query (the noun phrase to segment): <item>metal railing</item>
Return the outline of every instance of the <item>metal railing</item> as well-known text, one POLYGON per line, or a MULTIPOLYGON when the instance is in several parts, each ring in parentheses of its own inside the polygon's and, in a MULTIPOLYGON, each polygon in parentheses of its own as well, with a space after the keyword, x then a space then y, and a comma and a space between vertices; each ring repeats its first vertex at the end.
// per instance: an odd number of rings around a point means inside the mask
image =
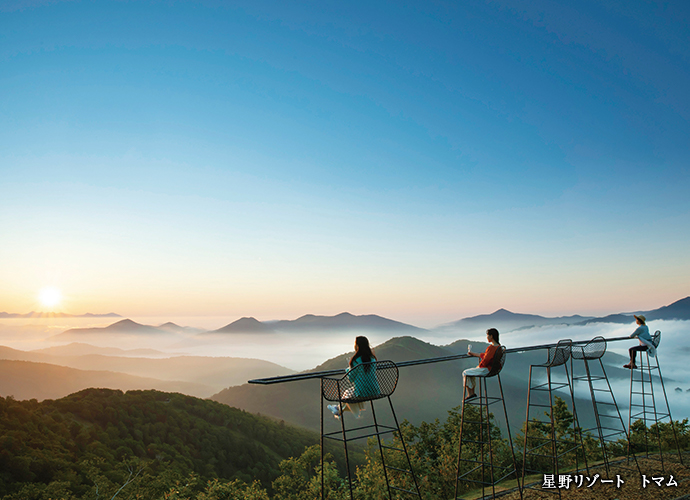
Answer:
MULTIPOLYGON (((303 372, 291 375, 271 377, 266 378, 249 380, 248 383, 253 384, 267 385, 312 379, 316 379, 325 377, 343 375, 347 371, 344 369, 336 369, 332 370, 313 372, 303 372)), ((467 354, 454 355, 397 362, 396 365, 400 368, 404 367, 435 363, 472 358, 467 354)), ((506 353, 517 353, 533 351, 556 347, 557 343, 545 344, 506 349, 506 353)), ((627 340, 628 341, 633 340, 629 336, 606 339, 607 342, 611 342, 627 340)), ((584 345, 590 343, 591 339, 574 341, 573 340, 572 345, 584 345)))

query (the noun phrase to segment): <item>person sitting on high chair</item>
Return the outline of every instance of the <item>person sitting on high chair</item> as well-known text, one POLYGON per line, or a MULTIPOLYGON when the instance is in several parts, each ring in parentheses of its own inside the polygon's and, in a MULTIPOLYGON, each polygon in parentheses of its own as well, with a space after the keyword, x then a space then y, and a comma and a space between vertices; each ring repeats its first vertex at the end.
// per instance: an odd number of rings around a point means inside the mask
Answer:
POLYGON ((624 368, 634 369, 637 368, 635 362, 637 351, 648 351, 649 355, 655 356, 655 347, 647 325, 645 316, 641 315, 634 315, 638 327, 630 336, 631 339, 637 337, 639 341, 639 345, 629 348, 630 362, 624 366, 624 368))
POLYGON ((467 389, 467 396, 464 401, 467 401, 477 397, 475 392, 476 376, 487 376, 491 369, 496 351, 500 345, 499 340, 499 331, 495 328, 489 328, 486 333, 489 344, 484 353, 478 354, 468 350, 468 355, 480 358, 480 362, 477 367, 464 370, 463 375, 467 389))
MULTIPOLYGON (((354 345, 355 353, 350 360, 347 370, 349 380, 354 386, 347 389, 342 396, 344 400, 355 397, 361 397, 374 396, 380 393, 379 385, 376 375, 376 363, 377 359, 366 336, 357 336, 354 345), (363 369, 353 370, 356 366, 364 364, 363 369)), ((340 418, 343 412, 348 411, 352 412, 356 418, 360 418, 361 411, 365 409, 362 402, 355 403, 335 404, 326 406, 334 415, 336 419, 340 418)))

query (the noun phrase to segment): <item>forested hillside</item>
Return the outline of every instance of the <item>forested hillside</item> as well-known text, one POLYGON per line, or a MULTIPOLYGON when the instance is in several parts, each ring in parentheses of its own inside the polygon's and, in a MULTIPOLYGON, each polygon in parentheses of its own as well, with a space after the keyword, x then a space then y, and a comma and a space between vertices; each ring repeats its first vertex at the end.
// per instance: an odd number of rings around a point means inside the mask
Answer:
POLYGON ((152 488, 151 495, 161 494, 176 480, 183 480, 194 474, 201 479, 240 479, 250 483, 257 479, 267 487, 279 475, 279 463, 286 458, 300 455, 306 446, 318 443, 318 435, 215 402, 182 395, 155 391, 121 391, 105 389, 88 389, 58 400, 36 401, 17 401, 11 398, 0 398, 0 498, 22 499, 86 497, 88 493, 124 484, 129 476, 148 477, 147 487, 152 488))
MULTIPOLYGON (((314 434, 219 404, 182 395, 148 391, 123 392, 103 389, 90 389, 56 401, 16 401, 11 398, 0 398, 0 499, 5 500, 271 500, 311 500, 318 498, 321 486, 319 445, 305 446, 317 440, 314 434)), ((447 418, 415 426, 404 420, 401 427, 424 498, 450 498, 455 488, 460 407, 447 411, 447 418)), ((381 455, 372 438, 362 457, 350 466, 355 478, 355 499, 378 500, 385 496, 386 487, 382 472, 381 455)), ((409 490, 415 487, 409 474, 397 472, 407 467, 397 432, 385 452, 391 485, 409 490)), ((350 499, 345 470, 336 466, 327 453, 325 471, 326 497, 333 500, 350 499)), ((676 454, 675 435, 682 449, 687 449, 690 437, 688 419, 676 423, 675 432, 668 423, 658 427, 663 448, 676 454)), ((478 442, 486 439, 476 422, 479 413, 474 405, 467 408, 466 442, 462 454, 476 458, 481 451, 478 442)), ((555 397, 554 418, 558 439, 574 443, 573 416, 564 400, 555 397)), ((491 429, 494 460, 502 466, 513 466, 513 457, 506 437, 495 424, 491 429)), ((586 455, 591 467, 602 458, 598 440, 589 433, 584 436, 585 450, 577 450, 578 461, 586 455)), ((633 450, 646 450, 646 429, 641 421, 634 423, 633 450)), ((523 429, 513 436, 519 471, 522 464, 523 429)), ((547 428, 532 426, 529 437, 540 441, 546 439, 547 428)), ((614 455, 626 454, 627 441, 608 443, 614 455)), ((536 455, 529 468, 547 470, 552 464, 536 455)), ((562 466, 572 466, 576 456, 574 451, 562 454, 562 466)), ((676 468, 672 472, 685 484, 686 473, 676 468)), ((462 484, 462 494, 469 493, 472 483, 462 484)), ((463 462, 463 473, 474 465, 463 462)))

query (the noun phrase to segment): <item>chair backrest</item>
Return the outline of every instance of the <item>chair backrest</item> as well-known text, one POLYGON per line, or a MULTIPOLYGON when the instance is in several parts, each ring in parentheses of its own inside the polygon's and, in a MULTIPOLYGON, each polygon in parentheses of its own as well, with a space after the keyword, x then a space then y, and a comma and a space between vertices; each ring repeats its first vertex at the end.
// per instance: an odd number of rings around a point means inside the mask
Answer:
POLYGON ((399 374, 397 365, 393 361, 385 360, 359 364, 353 368, 341 378, 331 378, 323 377, 322 382, 322 393, 325 400, 336 401, 348 403, 355 403, 378 399, 390 396, 396 388, 399 374))
POLYGON ((574 359, 596 359, 600 358, 605 354, 607 347, 607 343, 604 337, 600 336, 595 337, 589 342, 583 346, 572 346, 572 350, 571 354, 574 359))
POLYGON ((492 366, 489 372, 485 377, 492 377, 499 374, 503 367, 505 363, 506 353, 506 346, 499 346, 494 355, 492 362, 492 366))
POLYGON ((657 330, 654 334, 652 338, 652 342, 656 349, 657 348, 658 348, 660 341, 661 335, 661 331, 657 330))
POLYGON ((572 341, 569 339, 564 339, 559 341, 555 347, 550 347, 548 350, 548 358, 547 363, 541 366, 552 367, 559 366, 565 364, 570 357, 572 348, 572 341))

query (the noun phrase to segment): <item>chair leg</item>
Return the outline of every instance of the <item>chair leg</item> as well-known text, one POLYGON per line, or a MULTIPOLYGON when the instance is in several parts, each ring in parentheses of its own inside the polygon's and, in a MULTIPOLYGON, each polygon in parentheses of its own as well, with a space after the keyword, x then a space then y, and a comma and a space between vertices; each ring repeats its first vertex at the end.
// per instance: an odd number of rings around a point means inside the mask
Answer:
MULTIPOLYGON (((618 417, 622 431, 628 443, 628 448, 630 445, 630 441, 629 430, 626 430, 621 413, 616 401, 615 396, 612 389, 601 358, 599 358, 600 368, 607 385, 608 391, 611 395, 611 398, 618 417)), ((632 455, 638 472, 641 477, 642 473, 639 464, 635 455, 632 455)), ((608 450, 604 449, 605 457, 608 464, 608 450)), ((629 464, 630 455, 628 452, 628 462, 629 464)))
POLYGON ((349 456, 347 444, 347 439, 344 422, 344 415, 341 411, 340 420, 343 438, 344 447, 345 451, 346 465, 348 475, 348 479, 350 494, 350 499, 354 500, 352 474, 350 469, 349 456))
POLYGON ((651 368, 649 356, 647 351, 643 352, 645 353, 640 353, 640 361, 642 365, 644 357, 641 354, 645 354, 649 376, 650 382, 650 390, 652 402, 652 406, 654 410, 654 422, 656 425, 656 430, 657 444, 659 451, 659 455, 661 463, 662 469, 664 471, 664 461, 662 449, 661 434, 659 423, 659 416, 657 410, 656 400, 654 391, 654 387, 651 368))
POLYGON ((321 480, 321 500, 325 500, 325 490, 324 467, 324 398, 321 396, 324 392, 324 382, 322 377, 320 380, 321 381, 320 396, 319 394, 321 412, 320 413, 320 446, 321 480))
POLYGON ((499 386, 502 403, 504 412, 504 416, 506 421, 506 425, 509 441, 513 463, 515 477, 521 500, 523 497, 523 493, 521 484, 517 469, 517 464, 513 444, 511 430, 509 425, 509 421, 508 417, 507 412, 501 380, 500 373, 497 377, 499 386))
POLYGON ((527 454, 528 446, 529 424, 529 415, 531 396, 531 391, 532 367, 531 365, 529 370, 528 387, 527 402, 526 413, 525 428, 524 445, 523 452, 522 475, 522 483, 524 488, 527 466, 527 454))
POLYGON ((579 437, 579 445, 582 452, 585 465, 585 469, 589 475, 589 471, 587 457, 582 436, 582 430, 577 413, 574 396, 574 381, 573 360, 571 355, 570 361, 571 369, 569 374, 567 364, 564 366, 570 392, 573 417, 573 436, 574 440, 573 445, 575 449, 575 458, 576 472, 580 471, 577 445, 577 441, 579 437))
MULTIPOLYGON (((478 404, 479 414, 479 430, 478 439, 480 447, 480 452, 479 456, 481 467, 482 498, 484 497, 485 493, 486 471, 485 448, 485 439, 484 434, 485 430, 484 419, 484 412, 482 394, 482 388, 481 379, 480 379, 477 390, 479 391, 478 399, 479 405, 478 404)), ((488 428, 488 421, 487 426, 488 428)))
POLYGON ((459 443, 458 458, 456 472, 456 484, 454 497, 456 500, 458 496, 459 484, 460 468, 461 464, 462 446, 464 424, 465 408, 465 397, 467 386, 467 377, 464 377, 463 388, 463 401, 461 411, 461 422, 459 436, 459 443))
MULTIPOLYGON (((644 449, 645 457, 649 459, 649 439, 648 435, 649 431, 647 424, 649 420, 647 416, 648 411, 647 406, 647 395, 645 384, 647 382, 645 379, 644 358, 641 354, 640 357, 639 372, 640 376, 639 380, 635 380, 635 369, 631 369, 630 386, 630 406, 629 429, 630 438, 629 443, 632 438, 633 410, 633 406, 641 407, 642 411, 637 416, 641 415, 641 420, 644 427, 644 431, 643 435, 644 441, 644 449), (641 397, 641 405, 634 405, 634 393, 641 397), (635 390, 635 382, 640 382, 640 392, 636 394, 635 390)), ((651 371, 649 371, 649 383, 651 388, 652 381, 651 376, 651 371)), ((632 444, 629 444, 629 449, 631 448, 632 444)))
MULTIPOLYGON (((650 357, 648 352, 641 353, 640 360, 640 367, 642 391, 643 399, 642 403, 643 411, 643 418, 645 426, 645 449, 646 455, 649 459, 649 440, 648 435, 651 431, 652 426, 655 426, 656 439, 658 448, 659 458, 663 471, 664 469, 664 459, 662 447, 660 421, 667 416, 672 429, 680 463, 684 464, 677 433, 671 412, 658 358, 656 358, 656 366, 652 366, 652 357, 650 357), (658 371, 659 381, 661 386, 667 413, 660 414, 657 408, 656 397, 652 372, 653 369, 658 371), (644 366, 645 358, 647 363, 647 372, 649 383, 649 395, 651 399, 651 404, 653 409, 653 424, 648 426, 647 424, 652 418, 647 418, 647 410, 646 395, 644 385, 644 366)), ((631 382, 631 399, 633 392, 633 382, 631 382)))
POLYGON ((472 401, 478 410, 478 420, 466 421, 465 404, 471 404, 463 402, 459 434, 458 455, 458 461, 456 477, 456 485, 454 499, 459 497, 459 484, 461 479, 471 483, 480 483, 482 490, 482 499, 487 495, 487 485, 491 485, 491 498, 496 498, 496 484, 511 475, 515 476, 520 496, 522 498, 522 489, 520 485, 520 477, 518 473, 504 396, 500 376, 497 375, 500 392, 500 398, 490 398, 496 400, 491 402, 488 393, 488 380, 484 377, 479 377, 479 386, 476 390, 478 397, 472 401), (494 459, 494 445, 492 437, 492 427, 489 405, 500 401, 503 407, 511 449, 513 467, 496 466, 494 459), (468 441, 479 445, 479 449, 474 457, 462 459, 464 428, 465 423, 476 424, 478 433, 476 439, 471 435, 468 441), (468 463, 472 464, 466 472, 461 473, 461 466, 468 463), (505 475, 497 474, 497 470, 509 472, 505 475), (477 479, 468 479, 472 475, 477 479))
MULTIPOLYGON (((486 427, 489 457, 489 469, 492 486, 492 498, 495 498, 495 481, 493 451, 491 433, 491 429, 489 417, 489 406, 487 384, 486 378, 482 378, 480 381, 480 392, 483 381, 484 408, 486 412, 486 427)), ((480 422, 484 418, 480 417, 480 422)), ((484 486, 483 488, 483 497, 484 495, 484 486)), ((480 413, 482 410, 480 406, 480 413)))
POLYGON ((389 395, 388 400, 392 414, 394 419, 395 425, 399 432, 402 449, 406 457, 409 468, 415 487, 416 494, 421 498, 421 494, 414 470, 412 466, 408 450, 403 436, 400 427, 390 396, 389 395))
POLYGON ((392 499, 392 494, 390 490, 390 486, 389 479, 387 473, 386 464, 384 455, 383 446, 380 435, 378 422, 376 414, 373 399, 371 402, 372 414, 374 422, 376 433, 377 440, 381 458, 381 463, 386 484, 389 499, 393 500, 392 499))
MULTIPOLYGON (((547 367, 548 392, 549 394, 550 418, 551 426, 551 433, 552 451, 553 457, 552 462, 555 472, 555 477, 558 477, 560 473, 559 467, 558 450, 553 403, 553 397, 551 373, 551 368, 547 367)), ((561 488, 557 489, 559 498, 561 498, 561 488)))
POLYGON ((684 466, 682 454, 675 425, 671 415, 671 412, 663 379, 661 372, 660 365, 658 358, 656 360, 657 365, 657 369, 659 373, 659 377, 668 413, 669 418, 673 432, 676 446, 678 453, 680 463, 684 466))
MULTIPOLYGON (((649 430, 647 426, 647 394, 646 390, 644 386, 644 361, 640 355, 640 370, 642 389, 642 420, 644 423, 645 428, 644 435, 644 444, 645 452, 648 459, 649 457, 649 430)), ((652 386, 651 374, 649 380, 649 385, 652 386)))
POLYGON ((629 403, 629 410, 628 433, 628 460, 631 455, 635 456, 634 451, 632 448, 632 435, 633 401, 634 379, 634 369, 630 368, 630 380, 629 403))

